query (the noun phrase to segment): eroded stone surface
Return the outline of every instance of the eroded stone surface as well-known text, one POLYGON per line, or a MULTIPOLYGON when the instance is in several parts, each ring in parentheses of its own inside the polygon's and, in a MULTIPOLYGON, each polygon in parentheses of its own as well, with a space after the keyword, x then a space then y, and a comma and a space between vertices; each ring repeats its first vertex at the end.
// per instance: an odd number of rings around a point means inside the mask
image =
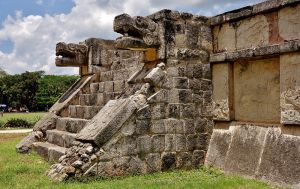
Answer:
POLYGON ((112 136, 134 112, 138 107, 138 106, 131 97, 127 99, 124 99, 109 101, 91 121, 87 124, 85 128, 78 133, 77 138, 79 140, 88 141, 92 141, 99 145, 104 143, 112 137, 112 136))
POLYGON ((230 64, 225 63, 223 64, 214 64, 213 67, 213 72, 212 74, 214 79, 213 80, 213 85, 214 89, 213 96, 213 111, 212 113, 214 117, 214 120, 223 121, 230 121, 231 117, 232 105, 232 84, 233 80, 232 69, 232 65, 230 64))
POLYGON ((279 61, 276 57, 272 59, 269 59, 253 61, 242 61, 234 63, 234 89, 235 119, 241 121, 271 122, 279 122, 280 118, 280 103, 279 105, 280 87, 279 61))
POLYGON ((290 53, 288 54, 282 55, 280 58, 280 84, 281 88, 280 89, 281 94, 280 98, 281 112, 281 122, 285 124, 300 124, 300 81, 299 77, 300 67, 300 60, 299 62, 300 55, 297 53, 290 53))
POLYGON ((214 40, 214 48, 215 52, 229 51, 235 51, 236 49, 236 29, 230 24, 225 24, 220 26, 216 26, 213 28, 214 40))
POLYGON ((263 149, 264 141, 267 129, 259 127, 243 126, 236 126, 232 133, 232 139, 228 148, 225 160, 225 165, 224 167, 226 171, 228 171, 250 176, 255 174, 255 172, 258 166, 260 156, 263 149))
POLYGON ((210 143, 206 158, 205 164, 208 166, 215 166, 221 168, 226 171, 237 173, 266 180, 270 180, 277 183, 283 183, 298 186, 299 184, 299 150, 298 146, 300 141, 299 137, 290 135, 282 134, 280 128, 272 127, 261 127, 255 124, 247 125, 232 124, 228 130, 218 129, 214 130, 210 143))
POLYGON ((269 26, 266 17, 262 15, 259 15, 240 22, 238 27, 237 30, 236 38, 237 42, 236 47, 239 51, 239 49, 244 49, 254 47, 262 46, 268 44, 269 38, 269 26))
POLYGON ((264 179, 268 180, 272 180, 273 182, 286 183, 299 186, 300 170, 300 156, 299 158, 300 151, 299 144, 300 146, 300 141, 299 137, 295 136, 287 135, 282 134, 278 128, 270 128, 267 133, 263 152, 261 156, 261 161, 259 167, 257 171, 257 176, 264 179))
POLYGON ((230 131, 222 130, 216 130, 216 128, 213 132, 210 143, 205 161, 205 164, 209 166, 214 166, 223 169, 225 168, 225 160, 229 145, 231 141, 231 137, 232 133, 230 131))
POLYGON ((282 38, 286 40, 296 39, 300 39, 300 35, 298 31, 300 30, 300 23, 299 19, 300 15, 300 5, 298 5, 294 7, 288 7, 283 9, 278 12, 278 21, 279 33, 282 38))
MULTIPOLYGON (((56 130, 44 132, 47 142, 36 143, 36 150, 48 160, 58 161, 47 174, 52 178, 61 181, 73 177, 95 176, 109 177, 169 170, 197 168, 203 164, 206 154, 206 165, 215 166, 231 172, 293 184, 299 184, 298 168, 293 168, 293 163, 298 167, 298 136, 287 136, 298 134, 295 124, 292 132, 279 133, 278 125, 265 124, 259 125, 254 122, 279 123, 280 114, 279 97, 281 93, 282 112, 298 109, 298 78, 297 55, 293 58, 282 56, 280 60, 281 69, 277 58, 267 59, 263 56, 277 56, 281 53, 298 51, 300 46, 298 41, 284 41, 280 38, 278 24, 285 21, 297 23, 293 27, 298 28, 297 19, 272 12, 264 14, 291 3, 291 1, 276 0, 225 14, 211 19, 186 13, 168 10, 163 10, 146 17, 132 17, 126 14, 116 17, 114 30, 124 35, 116 40, 89 39, 82 43, 87 46, 86 60, 81 68, 81 75, 92 74, 91 79, 68 91, 59 102, 67 102, 52 112, 62 117, 86 118, 91 120, 79 121, 67 128, 68 123, 60 122, 71 118, 60 118, 56 125, 47 124, 41 128, 56 130), (213 125, 212 116, 218 121, 228 121, 219 123, 212 136, 213 125), (212 62, 225 62, 212 69, 208 62, 209 57, 212 62), (76 141, 71 135, 64 132, 80 132, 76 141), (230 120, 252 122, 252 124, 235 122, 230 120), (231 21, 221 27, 220 23, 231 21), (220 24, 211 30, 211 25, 220 24), (211 50, 219 54, 210 55, 211 50), (82 130, 84 122, 88 126, 82 130), (57 145, 66 146, 66 149, 57 145), (252 58, 256 60, 246 60, 252 58)), ((294 125, 298 117, 288 115, 294 125)), ((292 30, 287 36, 298 35, 292 30)), ((83 61, 77 60, 76 65, 83 61)), ((292 11, 286 11, 290 16, 292 11)))

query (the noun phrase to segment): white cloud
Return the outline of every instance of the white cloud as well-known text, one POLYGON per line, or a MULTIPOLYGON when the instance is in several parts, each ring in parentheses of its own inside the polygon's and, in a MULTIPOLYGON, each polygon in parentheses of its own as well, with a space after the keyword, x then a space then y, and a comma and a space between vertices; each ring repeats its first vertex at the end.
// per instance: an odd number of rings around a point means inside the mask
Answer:
POLYGON ((34 16, 32 15, 24 17, 19 11, 15 17, 8 16, 3 25, 4 26, 0 31, 0 41, 9 39, 14 44, 12 52, 8 53, 0 52, 0 67, 10 73, 19 73, 28 70, 44 70, 50 74, 69 74, 78 73, 74 69, 66 68, 59 68, 54 66, 55 54, 55 45, 58 41, 75 42, 82 41, 89 37, 93 37, 114 38, 115 36, 112 31, 112 22, 116 13, 105 11, 102 7, 94 5, 96 1, 83 1, 77 0, 75 5, 69 14, 34 16))
MULTIPOLYGON (((165 8, 181 10, 191 10, 191 12, 209 15, 218 13, 232 7, 236 8, 242 1, 243 5, 254 1, 246 0, 230 0, 223 6, 225 1, 217 0, 167 0, 163 1, 157 0, 146 0, 142 1, 138 0, 74 0, 75 5, 69 13, 53 15, 37 15, 23 16, 21 11, 17 11, 15 17, 8 16, 0 29, 0 41, 10 40, 13 44, 13 50, 9 53, 0 52, 0 67, 10 73, 19 73, 28 70, 32 71, 43 70, 50 74, 73 74, 78 72, 77 69, 67 68, 59 68, 54 66, 55 52, 55 44, 60 41, 71 42, 78 42, 90 37, 95 37, 113 39, 118 35, 113 32, 112 22, 115 16, 125 12, 134 15, 147 15, 161 9, 165 8)), ((44 2, 41 0, 36 0, 37 5, 44 2)), ((262 0, 254 0, 257 2, 262 0)))
POLYGON ((41 5, 43 4, 43 0, 36 0, 36 4, 41 5))

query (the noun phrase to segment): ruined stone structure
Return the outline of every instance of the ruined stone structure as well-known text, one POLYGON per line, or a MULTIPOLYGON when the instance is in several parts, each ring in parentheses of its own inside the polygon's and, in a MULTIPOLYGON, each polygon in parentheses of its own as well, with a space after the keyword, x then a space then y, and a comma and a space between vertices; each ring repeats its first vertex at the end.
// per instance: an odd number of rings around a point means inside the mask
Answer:
POLYGON ((291 1, 273 0, 211 18, 211 24, 213 35, 213 51, 210 55, 210 62, 212 66, 213 88, 213 110, 214 128, 205 162, 208 165, 215 166, 227 171, 280 183, 287 183, 299 188, 300 184, 300 105, 300 55, 299 51, 300 45, 300 1, 291 1))
POLYGON ((126 14, 118 15, 114 21, 114 31, 123 35, 115 40, 107 40, 92 38, 78 44, 58 43, 56 49, 56 66, 79 66, 81 77, 59 100, 44 118, 35 125, 34 131, 17 145, 17 152, 27 152, 34 149, 48 161, 56 162, 47 173, 51 178, 62 181, 71 177, 94 176, 109 177, 132 174, 141 174, 174 169, 191 169, 204 165, 217 167, 226 171, 299 187, 300 181, 300 44, 300 0, 272 0, 256 5, 247 7, 210 18, 175 11, 163 10, 146 17, 132 17, 126 14))

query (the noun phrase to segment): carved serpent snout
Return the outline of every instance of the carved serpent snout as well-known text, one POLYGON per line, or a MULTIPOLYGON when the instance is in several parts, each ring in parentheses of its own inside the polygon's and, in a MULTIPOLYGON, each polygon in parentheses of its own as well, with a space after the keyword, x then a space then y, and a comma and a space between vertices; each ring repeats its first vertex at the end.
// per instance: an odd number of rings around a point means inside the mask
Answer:
POLYGON ((114 31, 118 33, 122 34, 124 35, 129 33, 127 32, 131 32, 134 33, 134 27, 133 29, 134 21, 132 17, 131 19, 131 16, 127 14, 122 14, 115 17, 113 27, 114 27, 114 31))
POLYGON ((85 45, 81 44, 77 44, 71 43, 67 44, 63 42, 59 42, 56 46, 56 61, 55 61, 57 66, 72 66, 79 67, 83 65, 87 64, 87 57, 88 47, 85 45))
POLYGON ((154 46, 159 45, 158 33, 158 24, 152 20, 146 17, 136 16, 138 17, 131 17, 130 15, 126 14, 122 14, 114 18, 114 31, 118 33, 123 34, 124 37, 129 37, 133 40, 141 40, 148 46, 154 46))
POLYGON ((78 54, 83 54, 83 55, 87 53, 87 49, 88 50, 86 45, 77 44, 71 43, 67 44, 63 42, 58 42, 56 46, 56 56, 62 56, 71 57, 75 57, 77 53, 78 54))

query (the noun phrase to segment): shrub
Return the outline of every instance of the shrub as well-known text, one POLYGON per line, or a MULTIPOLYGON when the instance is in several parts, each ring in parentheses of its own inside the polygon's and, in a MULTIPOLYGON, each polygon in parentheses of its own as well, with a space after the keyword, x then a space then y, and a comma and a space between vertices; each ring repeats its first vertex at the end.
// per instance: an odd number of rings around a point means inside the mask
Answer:
POLYGON ((4 127, 9 128, 7 127, 12 128, 20 128, 18 127, 27 128, 31 128, 33 125, 26 120, 18 118, 13 118, 9 120, 8 120, 4 126, 4 127))

